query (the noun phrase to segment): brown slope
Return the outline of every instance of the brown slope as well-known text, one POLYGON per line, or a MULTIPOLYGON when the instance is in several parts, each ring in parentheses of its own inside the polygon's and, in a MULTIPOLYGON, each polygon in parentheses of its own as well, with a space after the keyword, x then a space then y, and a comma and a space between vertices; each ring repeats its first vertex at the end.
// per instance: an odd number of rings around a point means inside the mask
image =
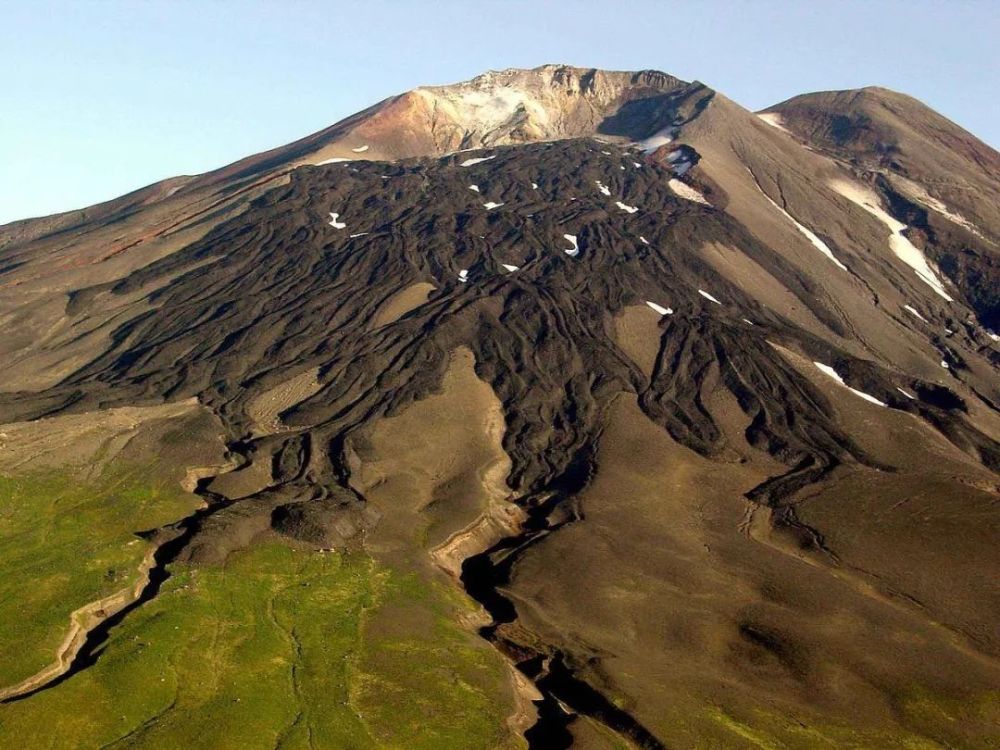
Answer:
POLYGON ((68 231, 86 224, 104 221, 117 221, 151 203, 164 199, 178 190, 194 178, 181 176, 161 181, 109 201, 85 208, 39 218, 19 220, 0 226, 0 251, 10 245, 22 245, 45 236, 68 231))
MULTIPOLYGON (((198 396, 224 420, 232 450, 248 463, 229 488, 234 502, 195 527, 184 559, 215 560, 262 534, 279 533, 304 544, 340 546, 351 532, 368 529, 379 484, 363 481, 365 464, 399 453, 386 438, 395 415, 428 425, 413 445, 442 451, 428 509, 406 511, 431 524, 440 512, 467 529, 475 514, 464 504, 483 493, 452 425, 474 426, 500 400, 512 486, 528 522, 465 577, 500 625, 487 632, 543 690, 543 709, 579 733, 558 702, 641 744, 740 746, 749 736, 807 745, 820 739, 882 746, 931 742, 988 747, 988 692, 997 686, 996 598, 988 574, 999 568, 988 530, 996 526, 997 376, 979 352, 965 299, 946 304, 892 255, 878 220, 828 186, 831 178, 862 179, 848 164, 818 153, 700 84, 643 88, 604 118, 574 86, 550 94, 573 116, 543 125, 526 105, 474 137, 504 139, 559 137, 562 141, 426 159, 303 167, 215 208, 202 234, 119 267, 98 256, 93 277, 69 263, 56 277, 19 281, 23 298, 6 300, 24 322, 38 324, 42 301, 62 317, 40 345, 62 368, 30 356, 8 360, 32 393, 3 393, 0 409, 17 417, 198 396), (439 408, 455 352, 468 350, 495 400, 439 408), (670 157, 683 144, 698 162, 683 178, 715 205, 679 197, 670 157), (675 126, 675 141, 648 157, 620 142, 650 136, 675 126), (887 404, 873 406, 822 374, 811 362, 833 365, 850 385, 887 404), (825 257, 788 216, 821 237, 847 270, 825 257), (604 141, 564 136, 595 124, 604 141), (900 311, 908 301, 921 306, 926 323, 900 311), (577 235, 580 254, 570 258, 564 234, 577 235), (409 289, 434 289, 399 306, 409 289), (656 318, 646 300, 675 310, 656 318), (946 342, 939 329, 951 323, 960 331, 946 342), (331 210, 348 226, 330 227, 331 210), (940 368, 943 348, 955 365, 940 368)), ((407 125, 407 149, 466 145, 443 103, 429 122, 423 94, 395 98, 357 126, 387 139, 407 125)), ((236 168, 220 186, 240 185, 274 154, 236 168)), ((403 486, 417 469, 393 467, 403 486)), ((211 186, 179 197, 223 195, 211 186)))
MULTIPOLYGON (((998 566, 979 530, 995 519, 993 476, 1000 459, 988 432, 994 423, 943 385, 893 361, 898 350, 860 339, 846 312, 858 280, 825 282, 829 272, 802 259, 815 248, 763 242, 732 214, 674 194, 672 169, 619 145, 574 139, 472 153, 490 160, 462 168, 466 156, 303 168, 214 232, 111 285, 80 292, 68 315, 82 321, 106 307, 117 311, 104 345, 60 383, 35 393, 3 394, 3 411, 20 417, 196 395, 222 417, 234 452, 263 467, 256 485, 195 528, 187 554, 193 562, 216 560, 270 532, 321 546, 346 544, 340 529, 363 530, 371 523, 362 472, 379 420, 405 413, 441 388, 456 348, 472 351, 476 373, 502 403, 510 484, 528 520, 522 533, 465 580, 503 625, 487 633, 534 679, 551 709, 575 731, 558 702, 648 746, 680 744, 699 734, 739 747, 728 720, 780 739, 788 734, 770 718, 776 712, 811 726, 856 724, 859 737, 932 738, 984 747, 982 715, 956 729, 938 718, 900 717, 892 710, 914 685, 944 707, 954 700, 976 703, 996 681, 993 603, 980 584, 948 585, 969 570, 967 556, 952 553, 956 539, 977 540, 973 557, 988 571, 998 566), (919 514, 895 513, 888 543, 866 520, 866 501, 902 500, 912 484, 934 488, 932 503, 950 502, 954 512, 925 531, 919 514), (652 325, 627 324, 629 343, 615 340, 616 316, 648 300, 675 310, 652 325), (426 300, 385 325, 377 314, 407 289, 422 283, 436 288, 426 300), (260 431, 258 403, 299 376, 318 379, 294 393, 260 431), (911 442, 940 463, 935 471, 917 472, 893 446, 911 442), (821 373, 811 361, 835 365, 849 384, 888 404, 871 406, 821 373), (806 324, 767 302, 781 287, 818 322, 806 324), (498 609, 492 590, 506 571, 517 606, 498 609), (670 718, 685 707, 723 706, 678 727, 670 718), (773 283, 747 282, 742 257, 766 270, 773 283), (705 247, 736 248, 725 265, 704 255, 705 247), (869 431, 898 427, 887 447, 867 439, 869 431), (564 234, 576 234, 580 253, 569 257, 564 234), (642 333, 653 339, 633 363, 642 333), (700 608, 678 607, 677 590, 700 608), (963 475, 978 486, 958 492, 963 475), (328 224, 334 210, 347 227, 328 224), (912 568, 899 560, 917 550, 912 568)), ((703 154, 693 180, 716 165, 747 168, 717 144, 737 144, 702 89, 690 89, 692 119, 682 133, 703 154)), ((763 135, 742 153, 778 178, 806 168, 792 156, 802 147, 749 116, 763 135), (790 160, 784 173, 765 159, 790 160)), ((435 494, 442 510, 480 493, 470 470, 435 494)), ((443 446, 442 466, 461 466, 462 448, 441 439, 430 424, 420 443, 443 446)), ((860 251, 846 257, 882 283, 860 251)), ((441 414, 441 424, 462 423, 462 414, 441 414)), ((684 110, 684 97, 661 103, 684 110)), ((453 518, 468 526, 468 508, 453 518)))
POLYGON ((915 98, 879 86, 862 89, 801 94, 762 111, 780 115, 781 124, 811 145, 854 160, 865 168, 886 168, 918 180, 928 179, 935 190, 953 191, 960 204, 989 204, 988 195, 975 195, 975 187, 996 191, 996 176, 1000 171, 1000 153, 915 98))
MULTIPOLYGON (((990 747, 994 716, 975 707, 997 685, 998 667, 927 616, 925 601, 908 601, 908 586, 882 578, 884 571, 865 545, 896 555, 907 548, 910 579, 936 579, 924 566, 936 564, 916 521, 927 508, 889 511, 893 498, 875 512, 894 527, 890 538, 862 513, 845 513, 844 496, 876 503, 883 495, 862 489, 868 471, 843 468, 841 481, 829 484, 847 492, 839 497, 810 497, 816 512, 834 516, 819 527, 836 546, 827 551, 802 545, 786 531, 772 529, 762 509, 747 504, 743 493, 771 469, 755 455, 747 463, 707 461, 673 442, 642 415, 630 396, 623 394, 610 408, 594 459, 595 477, 573 500, 579 519, 542 538, 518 557, 502 590, 517 606, 518 622, 500 627, 501 637, 572 669, 577 676, 611 697, 667 747, 899 747, 931 741, 947 746, 990 747), (929 718, 943 695, 965 696, 943 724, 929 718), (895 534, 904 526, 912 536, 907 546, 895 534)), ((946 613, 953 602, 981 606, 974 595, 954 597, 945 575, 936 582, 946 613)), ((981 509, 989 499, 969 497, 965 510, 981 509)), ((567 690, 560 698, 575 708, 574 691, 567 690)), ((964 470, 938 462, 948 486, 947 472, 964 470)), ((847 393, 836 408, 855 409, 847 393)), ((802 491, 804 496, 829 485, 822 482, 802 491)), ((989 549, 980 536, 976 552, 989 549)), ((981 590, 990 590, 986 578, 979 579, 981 590)))
POLYGON ((1000 322, 1000 153, 911 96, 876 87, 855 90, 822 92, 798 96, 764 110, 804 143, 839 160, 868 177, 893 215, 912 228, 912 234, 971 302, 984 325, 995 330, 1000 322))
MULTIPOLYGON (((997 403, 994 375, 995 342, 989 336, 996 287, 990 284, 991 265, 968 260, 979 274, 972 285, 945 280, 952 302, 944 299, 892 250, 888 227, 867 210, 844 197, 835 187, 842 182, 872 191, 885 205, 886 213, 894 211, 884 190, 872 185, 872 177, 831 156, 806 148, 799 140, 762 120, 721 94, 709 91, 690 92, 675 104, 671 117, 677 124, 674 142, 662 148, 663 152, 691 146, 701 158, 684 178, 700 184, 710 198, 766 245, 779 250, 781 267, 763 264, 743 247, 730 248, 722 258, 718 248, 703 248, 703 255, 746 293, 824 339, 835 341, 858 357, 879 362, 883 366, 914 372, 941 384, 957 385, 972 402, 997 403), (843 268, 817 248, 820 241, 843 268)), ((914 237, 932 259, 935 246, 914 237)), ((949 256, 937 254, 941 271, 952 268, 944 263, 949 256)), ((943 229, 935 237, 946 237, 943 229)))
MULTIPOLYGON (((618 72, 559 65, 545 65, 531 70, 513 69, 489 72, 468 81, 450 85, 423 87, 385 99, 326 128, 291 143, 243 159, 201 175, 170 178, 106 203, 49 217, 17 221, 0 227, 0 249, 99 221, 121 221, 137 209, 180 193, 193 193, 212 187, 228 193, 249 180, 290 169, 307 162, 333 158, 386 160, 443 154, 464 148, 521 143, 591 135, 626 103, 681 88, 685 82, 658 71, 618 72)), ((626 121, 618 123, 616 130, 642 129, 646 124, 626 121)))
POLYGON ((99 289, 209 234, 220 223, 244 211, 253 199, 288 180, 294 168, 333 159, 389 160, 446 153, 462 148, 584 136, 603 128, 610 137, 633 136, 649 130, 657 108, 627 109, 628 102, 657 96, 684 86, 684 82, 657 71, 611 72, 548 64, 536 69, 492 72, 456 85, 421 88, 385 100, 310 136, 199 176, 173 178, 97 206, 52 217, 15 222, 0 229, 0 323, 17 333, 0 344, 0 353, 15 365, 3 387, 13 390, 39 388, 56 382, 106 343, 107 329, 117 312, 110 310, 82 325, 67 314, 81 288, 99 289))

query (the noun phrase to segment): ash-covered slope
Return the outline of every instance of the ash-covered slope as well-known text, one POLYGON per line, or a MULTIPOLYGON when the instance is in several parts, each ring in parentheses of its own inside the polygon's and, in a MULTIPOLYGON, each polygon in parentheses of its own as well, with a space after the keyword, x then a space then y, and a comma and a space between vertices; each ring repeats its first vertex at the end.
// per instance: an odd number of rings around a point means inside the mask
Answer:
MULTIPOLYGON (((946 258, 867 167, 778 129, 712 90, 658 73, 617 74, 549 66, 533 71, 504 71, 451 87, 420 89, 350 120, 352 161, 300 166, 271 181, 254 180, 194 234, 106 257, 89 238, 92 255, 66 249, 58 276, 45 275, 46 239, 11 244, 3 274, 6 319, 38 326, 5 349, 11 380, 0 397, 3 422, 196 398, 220 419, 237 471, 198 482, 206 502, 159 564, 210 570, 267 540, 317 550, 363 550, 381 565, 440 582, 456 577, 488 613, 479 631, 518 667, 518 691, 536 702, 516 723, 535 747, 609 746, 622 737, 640 746, 744 746, 748 736, 772 743, 901 746, 922 742, 987 748, 995 737, 990 696, 1000 687, 1000 643, 994 630, 1000 377, 982 288, 944 276, 946 258)), ((91 646, 51 695, 101 664, 100 650, 91 646)), ((160 205, 130 215, 136 226, 165 216, 160 205)), ((989 253, 987 237, 966 232, 968 252, 989 253)), ((396 614, 393 627, 411 634, 428 625, 396 614)), ((0 710, 29 710, 48 688, 0 710)))
POLYGON ((19 332, 0 345, 0 352, 14 361, 36 360, 37 368, 24 363, 8 381, 8 388, 33 388, 56 381, 84 360, 73 353, 75 345, 62 339, 62 297, 81 285, 111 282, 202 237, 225 220, 241 212, 264 191, 287 182, 292 171, 300 166, 352 160, 386 160, 446 154, 458 149, 592 135, 597 131, 628 140, 656 131, 672 92, 702 88, 654 71, 627 73, 549 65, 534 69, 492 72, 461 84, 421 88, 392 97, 305 138, 198 176, 172 178, 98 206, 49 217, 19 221, 0 227, 0 267, 6 271, 0 287, 8 292, 0 300, 0 320, 19 332), (56 336, 63 354, 50 358, 35 351, 41 342, 53 343, 56 336))
POLYGON ((976 196, 971 189, 973 184, 992 193, 996 187, 990 180, 1000 169, 1000 155, 973 135, 912 97, 880 87, 871 87, 857 90, 820 92, 800 95, 766 109, 764 113, 778 116, 778 123, 815 147, 837 152, 866 168, 885 168, 919 181, 928 180, 934 190, 952 188, 954 197, 966 208, 991 202, 984 195, 976 196))
POLYGON ((996 178, 1000 171, 1000 153, 912 97, 882 88, 873 87, 857 90, 803 94, 765 110, 764 117, 770 117, 808 145, 852 165, 867 176, 891 212, 906 225, 946 276, 973 300, 979 317, 991 328, 1000 327, 1000 187, 996 178))
POLYGON ((94 221, 122 220, 138 207, 179 195, 177 199, 213 188, 220 192, 232 191, 236 185, 282 173, 302 164, 333 159, 392 159, 443 154, 465 148, 513 144, 582 136, 599 132, 634 138, 649 127, 656 112, 620 112, 631 101, 653 99, 688 86, 685 82, 658 71, 618 72, 549 64, 530 70, 511 69, 492 71, 465 82, 449 85, 423 87, 389 98, 300 140, 241 160, 203 175, 172 178, 98 206, 40 219, 19 221, 0 228, 0 248, 55 233, 62 233, 94 221))

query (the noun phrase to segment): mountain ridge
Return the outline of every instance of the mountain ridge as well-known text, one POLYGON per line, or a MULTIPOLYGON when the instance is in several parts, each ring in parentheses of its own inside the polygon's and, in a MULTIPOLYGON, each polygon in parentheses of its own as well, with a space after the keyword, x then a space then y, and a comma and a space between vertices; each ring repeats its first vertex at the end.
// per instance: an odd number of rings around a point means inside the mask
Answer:
MULTIPOLYGON (((276 156, 285 157, 289 153, 302 155, 329 136, 339 133, 346 125, 380 110, 420 91, 453 90, 469 87, 474 88, 480 83, 506 77, 515 77, 546 72, 575 74, 577 78, 592 77, 597 74, 635 80, 644 76, 673 86, 686 85, 705 85, 698 81, 686 82, 660 70, 648 69, 637 71, 614 71, 568 65, 559 63, 548 63, 532 68, 509 68, 487 71, 472 78, 454 83, 418 87, 386 98, 329 126, 283 146, 278 146, 208 171, 194 175, 177 175, 163 178, 119 197, 89 206, 49 215, 15 220, 0 226, 0 232, 9 231, 13 226, 76 214, 115 204, 130 196, 156 194, 175 187, 185 187, 185 183, 253 174, 267 167, 260 166, 276 156)), ((910 95, 877 85, 854 89, 828 90, 797 95, 778 103, 758 110, 759 114, 778 112, 780 108, 797 99, 830 95, 839 97, 860 95, 866 93, 885 93, 906 98, 933 112, 930 108, 910 95)), ((986 144, 982 144, 999 159, 1000 154, 986 144)), ((11 241, 4 242, 0 237, 0 249, 11 241)), ((425 157, 431 153, 411 154, 425 157)))
MULTIPOLYGON (((708 87, 655 72, 609 73, 546 65, 391 98, 301 140, 186 182, 171 196, 145 203, 142 191, 79 227, 0 246, 0 320, 13 334, 0 344, 7 377, 0 391, 0 468, 29 490, 40 455, 60 480, 89 486, 96 469, 85 447, 116 465, 161 456, 195 494, 161 526, 127 517, 153 561, 151 587, 87 641, 58 676, 0 704, 0 736, 34 731, 68 700, 87 721, 52 728, 53 739, 77 746, 174 741, 193 725, 202 739, 251 730, 251 736, 325 737, 324 742, 475 747, 746 746, 747 738, 780 746, 991 746, 996 736, 1000 646, 995 629, 1000 437, 996 216, 965 187, 1000 188, 966 156, 922 127, 819 96, 753 113, 708 87), (123 681, 137 679, 134 713, 119 721, 86 696, 98 688, 113 706, 123 681), (236 597, 264 637, 251 648, 227 648, 247 624, 219 602, 236 597), (185 668, 206 662, 228 677, 203 690, 185 668), (172 663, 173 702, 158 703, 160 663, 172 663), (826 137, 841 114, 858 138, 826 137), (183 413, 155 417, 162 404, 185 404, 183 413), (288 714, 263 712, 260 695, 288 714), (924 151, 941 152, 946 175, 924 151), (361 605, 342 603, 359 586, 361 605)), ((25 651, 43 637, 58 642, 60 620, 28 633, 0 596, 0 633, 25 651)), ((39 557, 17 563, 27 581, 65 574, 39 557)), ((108 509, 127 514, 120 495, 92 489, 108 509)))

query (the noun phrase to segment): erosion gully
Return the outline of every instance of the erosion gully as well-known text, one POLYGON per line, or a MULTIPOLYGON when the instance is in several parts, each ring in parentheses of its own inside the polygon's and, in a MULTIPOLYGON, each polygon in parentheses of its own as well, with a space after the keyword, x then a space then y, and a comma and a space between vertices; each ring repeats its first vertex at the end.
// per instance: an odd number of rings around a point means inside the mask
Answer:
POLYGON ((156 597, 164 584, 171 576, 168 567, 178 556, 205 519, 232 504, 230 500, 207 489, 208 485, 215 476, 199 479, 194 492, 205 499, 205 505, 187 517, 173 524, 142 534, 146 539, 163 534, 170 537, 159 545, 153 555, 154 563, 149 572, 147 582, 137 597, 117 612, 102 620, 89 630, 83 643, 64 672, 46 682, 23 693, 9 697, 0 703, 11 703, 20 701, 57 686, 95 663, 99 657, 112 629, 119 625, 129 614, 156 597))
MULTIPOLYGON (((492 619, 491 624, 480 629, 480 635, 514 662, 516 668, 532 681, 543 698, 536 702, 538 721, 524 733, 530 749, 559 750, 570 747, 573 739, 569 727, 579 714, 593 719, 644 750, 665 750, 665 745, 636 719, 615 705, 585 681, 576 676, 559 650, 545 654, 532 651, 503 637, 499 631, 501 625, 516 621, 517 613, 513 603, 501 593, 501 587, 509 583, 512 566, 529 548, 557 529, 583 518, 572 504, 575 491, 560 490, 539 494, 522 500, 527 516, 518 533, 502 539, 490 548, 464 560, 461 581, 467 593, 484 607, 492 619)), ((205 520, 235 502, 209 490, 208 486, 215 477, 206 477, 198 481, 194 492, 205 500, 204 506, 175 524, 143 534, 148 538, 158 535, 170 535, 155 551, 147 582, 137 597, 119 611, 98 623, 90 630, 65 672, 25 693, 7 698, 1 703, 13 703, 53 688, 96 663, 113 630, 133 612, 155 598, 171 575, 169 568, 205 520)), ((588 470, 572 484, 580 486, 586 482, 588 470)))
POLYGON ((466 559, 463 564, 461 580, 468 594, 483 606, 492 618, 492 623, 479 629, 480 635, 514 662, 517 669, 532 681, 542 696, 536 703, 539 720, 524 733, 531 750, 559 750, 570 747, 574 740, 568 726, 580 715, 593 719, 644 750, 665 750, 666 746, 634 717, 616 706, 584 680, 576 676, 559 649, 546 654, 536 652, 503 637, 499 627, 518 619, 513 602, 501 593, 501 587, 509 583, 511 570, 519 557, 553 531, 583 518, 573 504, 572 492, 558 491, 524 499, 522 503, 527 515, 519 533, 502 539, 489 549, 466 559), (558 508, 559 521, 551 520, 558 508))

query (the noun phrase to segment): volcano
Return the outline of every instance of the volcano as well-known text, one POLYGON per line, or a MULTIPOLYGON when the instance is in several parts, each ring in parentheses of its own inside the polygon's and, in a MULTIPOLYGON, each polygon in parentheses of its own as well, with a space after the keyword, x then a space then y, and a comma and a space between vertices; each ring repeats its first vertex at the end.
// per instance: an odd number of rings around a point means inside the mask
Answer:
POLYGON ((996 747, 1000 722, 1000 545, 1000 154, 916 100, 882 88, 804 94, 754 114, 707 86, 655 71, 617 72, 549 65, 531 70, 507 70, 394 96, 307 138, 200 176, 172 178, 96 207, 0 226, 0 363, 0 488, 2 492, 0 626, 6 660, 0 682, 0 735, 6 742, 81 747, 645 747, 996 747))

